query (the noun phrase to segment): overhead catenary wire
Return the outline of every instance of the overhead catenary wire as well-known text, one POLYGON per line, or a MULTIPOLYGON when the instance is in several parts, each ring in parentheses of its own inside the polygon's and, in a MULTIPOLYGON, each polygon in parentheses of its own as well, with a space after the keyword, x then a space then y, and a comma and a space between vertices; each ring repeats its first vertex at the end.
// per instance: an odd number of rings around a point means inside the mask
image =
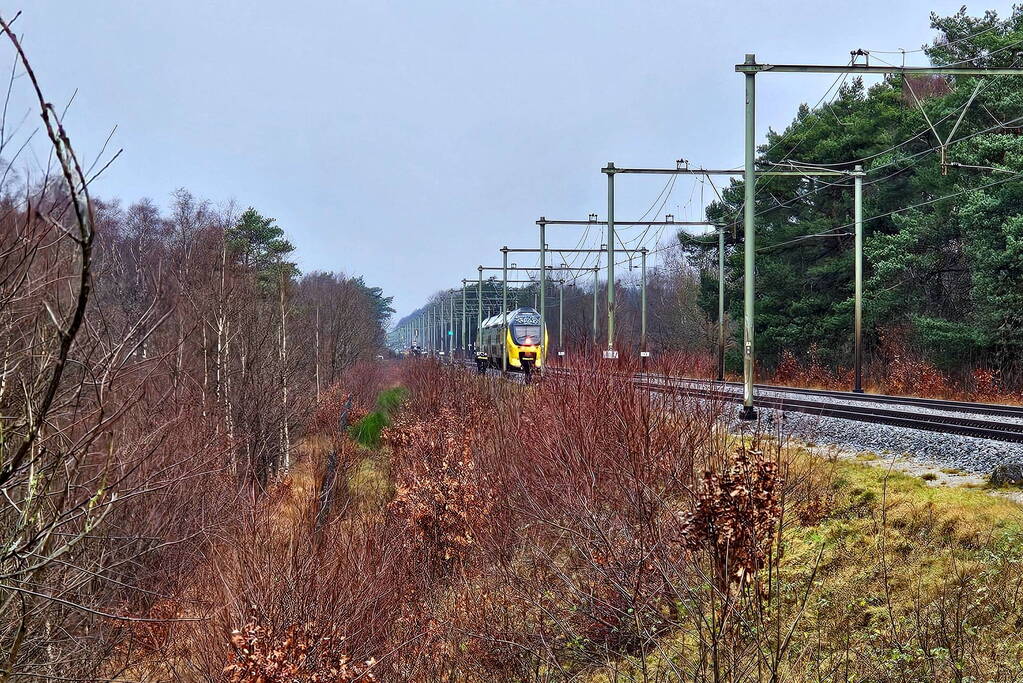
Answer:
MULTIPOLYGON (((673 191, 678 176, 673 175, 669 177, 669 182, 670 188, 664 198, 660 205, 654 213, 653 210, 653 205, 637 220, 645 220, 653 212, 656 217, 659 216, 663 210, 673 191)), ((643 232, 637 237, 630 239, 618 239, 618 241, 623 247, 632 248, 637 241, 641 247, 645 238, 652 226, 645 226, 643 232)))
MULTIPOLYGON (((919 163, 919 158, 938 151, 940 146, 930 147, 926 149, 872 168, 865 171, 868 175, 897 164, 909 162, 909 165, 883 177, 863 182, 864 189, 893 177, 911 168, 919 163)), ((782 202, 755 212, 754 216, 760 216, 765 213, 789 206, 793 203, 811 196, 826 188, 818 187, 812 190, 802 193, 782 202)), ((957 139, 954 144, 964 142, 973 138, 1016 123, 1023 122, 1023 115, 975 132, 957 139)), ((733 219, 723 224, 727 227, 735 227, 739 223, 733 219)))
MULTIPOLYGON (((864 218, 862 222, 865 224, 879 219, 943 201, 971 192, 1003 184, 1016 178, 1023 177, 1023 170, 996 181, 961 190, 945 195, 873 216, 864 218)), ((847 223, 819 233, 801 236, 785 242, 765 246, 757 250, 758 252, 770 250, 784 245, 817 237, 840 236, 833 233, 855 227, 855 223, 847 223)), ((648 253, 653 253, 665 250, 674 246, 669 244, 648 253)), ((616 265, 623 265, 629 261, 625 260, 620 262, 616 261, 616 265)))
MULTIPOLYGON (((664 186, 649 208, 642 214, 638 220, 646 220, 650 214, 659 215, 670 198, 674 188, 678 176, 669 176, 664 186), (655 206, 659 207, 654 211, 655 206), (658 206, 658 201, 660 201, 660 205, 658 206)), ((624 247, 631 247, 637 238, 627 239, 623 239, 620 235, 616 235, 617 241, 624 247)), ((643 233, 639 237, 640 241, 645 235, 651 226, 646 226, 643 233)))
MULTIPOLYGON (((877 184, 915 167, 928 155, 938 151, 951 144, 956 144, 995 130, 1007 128, 1016 122, 1023 121, 1023 116, 1004 122, 1000 121, 988 112, 996 124, 953 141, 949 139, 943 145, 933 146, 906 156, 901 156, 867 170, 871 176, 893 166, 900 166, 894 172, 880 177, 873 177, 862 185, 869 186, 877 184)), ((993 171, 1012 174, 1010 176, 974 187, 965 189, 863 219, 864 223, 901 213, 953 198, 968 192, 976 191, 1002 184, 1023 175, 1007 169, 960 164, 949 164, 954 167, 993 171)), ((775 211, 790 205, 794 202, 810 197, 824 189, 838 187, 848 187, 851 182, 831 182, 815 178, 814 188, 784 201, 775 200, 775 205, 767 207, 755 212, 755 216, 771 211, 775 211)), ((914 142, 957 113, 958 109, 936 120, 933 124, 929 121, 927 126, 907 139, 879 152, 870 155, 858 161, 868 161, 878 158, 914 142)), ((841 237, 840 231, 849 227, 853 224, 847 224, 819 233, 801 236, 795 239, 762 247, 759 251, 779 248, 788 244, 818 237, 841 237)), ((1002 53, 1023 43, 1023 38, 979 56, 955 61, 943 66, 952 66, 974 62, 1002 53)), ((939 48, 963 42, 973 37, 991 32, 999 25, 991 25, 970 35, 949 42, 943 45, 935 45, 917 50, 898 50, 902 54, 925 51, 932 48, 939 48)), ((847 74, 843 74, 835 80, 815 106, 819 116, 827 114, 818 108, 831 92, 836 90, 833 99, 838 97, 847 74)), ((657 212, 665 206, 674 188, 674 177, 672 177, 661 191, 651 208, 663 197, 657 212)), ((640 235, 619 241, 624 245, 631 246, 637 244, 645 246, 652 226, 647 226, 640 235)), ((820 163, 804 162, 805 167, 825 168, 856 163, 847 161, 838 163, 820 163)), ((785 142, 796 128, 791 128, 770 146, 769 152, 785 142)), ((801 140, 784 154, 780 163, 787 162, 802 143, 801 140)), ((591 227, 587 226, 586 230, 578 242, 576 248, 588 240, 591 227)), ((663 246, 658 246, 648 252, 653 255, 676 245, 670 244, 663 246)), ((663 225, 654 234, 654 245, 659 244, 664 229, 663 225)), ((840 122, 830 100, 825 106, 840 122)), ((962 107, 961 119, 974 98, 972 97, 962 107)), ((632 259, 614 260, 615 265, 628 264, 632 259)), ((880 54, 896 54, 896 52, 887 53, 882 50, 870 50, 880 54)), ((590 256, 582 255, 583 263, 588 262, 590 256)), ((574 265, 579 257, 572 257, 569 261, 574 265)), ((756 182, 758 187, 763 176, 759 176, 756 182)), ((879 56, 878 61, 891 65, 879 56)), ((582 275, 571 278, 572 283, 582 275)), ((799 161, 790 164, 804 163, 799 161)), ((731 225, 735 224, 734 216, 731 225)), ((757 187, 756 192, 763 188, 757 187)), ((983 87, 988 87, 986 82, 983 87)))
MULTIPOLYGON (((920 131, 903 141, 884 150, 861 158, 839 162, 799 162, 803 165, 812 168, 829 168, 859 164, 864 164, 873 159, 889 153, 924 136, 935 126, 940 124, 956 114, 958 109, 950 112, 933 123, 923 127, 920 131)), ((988 78, 984 87, 1002 77, 1004 75, 996 75, 988 78)), ((896 66, 880 58, 879 60, 890 66, 896 66)), ((996 120, 996 124, 1005 125, 1000 122, 996 120)))
MULTIPOLYGON (((924 128, 913 136, 893 147, 861 160, 847 161, 839 163, 827 164, 820 164, 819 167, 847 166, 851 164, 859 163, 880 156, 911 142, 933 129, 934 124, 928 121, 928 126, 924 128)), ((754 216, 762 215, 765 211, 775 210, 789 205, 794 202, 820 191, 824 187, 819 187, 814 190, 800 195, 784 202, 779 202, 774 206, 755 212, 754 216)), ((768 149, 767 154, 792 134, 794 128, 790 127, 782 137, 768 149)), ((738 224, 738 217, 743 210, 743 206, 740 205, 730 219, 730 225, 734 227, 738 224)), ((991 52, 987 56, 993 55, 1003 51, 1023 42, 1023 40, 1020 40, 991 52)), ((832 85, 818 103, 812 109, 820 114, 819 105, 835 85, 834 81, 832 85)), ((988 132, 996 128, 1005 127, 1017 120, 1013 120, 1005 123, 1000 123, 982 132, 988 132)), ((870 170, 867 172, 875 172, 900 161, 897 159, 888 163, 870 170)), ((944 147, 951 143, 930 148, 919 154, 930 153, 941 150, 944 147)), ((779 163, 784 163, 799 145, 798 144, 788 151, 779 163)), ((764 176, 758 176, 755 181, 755 194, 759 193, 761 180, 764 176)), ((956 113, 958 109, 939 119, 938 123, 942 122, 956 113)), ((889 178, 907 169, 901 169, 885 178, 889 178)), ((876 179, 863 185, 868 186, 880 181, 876 179)), ((961 60, 960 62, 956 62, 950 65, 966 63, 966 62, 975 60, 961 60)), ((819 184, 825 187, 830 186, 826 181, 821 181, 819 184)), ((963 141, 974 137, 976 134, 959 139, 963 141)), ((848 183, 832 183, 831 185, 842 185, 848 187, 848 183)), ((884 62, 890 66, 894 66, 882 59, 880 61, 884 62)), ((965 106, 972 102, 972 97, 968 101, 965 106)), ((913 159, 916 155, 911 155, 908 159, 913 159)), ((848 73, 844 74, 840 74, 840 76, 848 76, 848 73)), ((830 101, 827 106, 831 108, 830 101)), ((813 164, 805 164, 808 166, 813 166, 813 164)), ((836 90, 836 98, 839 91, 836 90)), ((836 82, 840 79, 836 78, 836 82)))
POLYGON ((969 58, 944 64, 939 65, 943 67, 952 67, 970 63, 981 59, 985 59, 1020 45, 1023 45, 1023 39, 1021 39, 987 53, 981 56, 969 58))
MULTIPOLYGON (((811 111, 819 111, 821 103, 825 101, 832 90, 834 90, 833 101, 838 96, 841 91, 841 86, 845 81, 849 74, 839 74, 817 102, 811 109, 811 111)), ((780 138, 771 145, 764 154, 764 157, 768 155, 777 147, 792 135, 794 128, 790 126, 788 130, 783 133, 780 138)), ((786 152, 783 156, 779 163, 783 163, 788 160, 795 151, 803 142, 802 140, 786 152)), ((757 176, 754 182, 754 201, 757 194, 760 190, 760 185, 764 176, 757 176)), ((738 216, 743 212, 744 201, 742 206, 741 204, 730 219, 733 225, 737 223, 738 216)), ((849 64, 852 64, 854 58, 850 58, 849 64)), ((831 102, 826 105, 830 108, 831 102)))
MULTIPOLYGON (((661 197, 665 194, 665 190, 668 190, 668 196, 665 196, 658 210, 658 214, 667 202, 674 187, 674 183, 677 176, 671 175, 659 194, 640 220, 645 219, 661 197)), ((840 93, 841 85, 849 74, 840 74, 832 83, 814 106, 815 111, 832 91, 835 91, 834 98, 840 93)), ((780 144, 792 134, 792 128, 769 148, 768 153, 780 144)), ((650 225, 647 227, 640 237, 640 244, 645 246, 645 238, 648 233, 650 225)), ((789 157, 801 143, 797 143, 797 145, 788 151, 781 161, 786 161, 789 157)), ((618 240, 625 245, 631 245, 635 240, 631 239, 629 240, 618 240)), ((649 251, 648 255, 659 253, 663 248, 656 248, 649 251)), ((615 261, 615 265, 628 264, 632 262, 629 258, 622 262, 615 261)), ((732 219, 733 225, 741 209, 741 206, 732 219)), ((581 276, 576 276, 572 278, 573 282, 581 276)), ((760 182, 760 177, 758 177, 756 183, 758 186, 760 182)), ((599 264, 599 255, 597 255, 598 261, 599 264)), ((584 259, 584 263, 588 262, 584 259)))
POLYGON ((979 31, 946 43, 940 44, 932 44, 931 46, 908 50, 903 49, 893 50, 879 50, 869 49, 865 51, 871 54, 912 54, 950 46, 966 41, 989 32, 998 28, 998 23, 993 24, 979 31))
MULTIPOLYGON (((943 201, 971 192, 999 185, 1019 177, 1023 176, 1023 170, 999 180, 973 187, 960 190, 950 194, 928 200, 873 216, 864 218, 862 222, 866 223, 900 213, 943 201)), ((766 246, 756 250, 761 252, 809 239, 829 236, 836 237, 843 236, 834 233, 854 227, 855 223, 847 223, 826 231, 798 237, 784 242, 766 246)), ((674 247, 673 243, 648 251, 648 255, 655 254, 674 247)), ((615 266, 629 264, 629 258, 619 261, 615 261, 615 266)), ((574 283, 580 276, 574 276, 566 281, 574 283)), ((985 131, 981 131, 975 134, 980 134, 985 131)), ((1018 118, 1023 121, 1023 116, 1018 118)))
MULTIPOLYGON (((816 111, 832 91, 835 90, 835 94, 832 99, 837 96, 841 89, 841 86, 847 78, 849 74, 839 74, 821 97, 813 107, 811 107, 811 111, 816 111)), ((791 128, 782 134, 780 138, 773 143, 765 152, 765 156, 770 154, 775 148, 783 143, 793 133, 791 128)), ((788 158, 795 149, 795 147, 783 156, 783 160, 788 158)))
MULTIPOLYGON (((1023 176, 1023 171, 1013 172, 1011 176, 977 186, 963 189, 952 193, 913 204, 863 219, 863 224, 876 220, 940 202, 968 193, 999 185, 1019 177, 1023 176)), ((827 235, 835 231, 844 230, 854 227, 855 223, 847 223, 815 235, 818 236, 827 235)), ((796 240, 789 241, 767 246, 764 250, 772 249, 796 240)))

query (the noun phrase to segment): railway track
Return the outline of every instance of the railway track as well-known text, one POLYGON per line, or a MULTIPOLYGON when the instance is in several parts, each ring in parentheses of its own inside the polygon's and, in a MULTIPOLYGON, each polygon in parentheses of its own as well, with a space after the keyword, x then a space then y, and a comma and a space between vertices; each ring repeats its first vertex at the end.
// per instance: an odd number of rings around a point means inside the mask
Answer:
MULTIPOLYGON (((776 392, 832 398, 850 402, 896 405, 992 416, 1023 420, 1023 406, 1019 406, 946 400, 893 395, 858 393, 843 391, 798 388, 775 385, 758 384, 754 386, 759 391, 776 392)), ((742 382, 721 382, 705 380, 690 380, 651 373, 642 373, 636 377, 653 380, 663 380, 704 384, 711 383, 717 386, 725 386, 736 389, 741 392, 742 382)))
MULTIPOLYGON (((796 412, 877 424, 1023 444, 1023 423, 1009 421, 1004 415, 996 412, 994 417, 976 417, 967 403, 962 411, 952 401, 944 402, 940 409, 945 412, 931 412, 936 406, 911 402, 880 401, 873 405, 869 399, 856 394, 846 402, 847 397, 840 392, 827 392, 815 401, 813 390, 790 391, 782 388, 771 388, 780 393, 794 393, 808 398, 773 395, 762 391, 756 397, 756 406, 782 412, 796 412)), ((719 400, 741 399, 741 388, 717 388, 706 382, 703 387, 683 382, 664 381, 653 382, 636 377, 632 381, 638 386, 649 391, 712 398, 719 400)))
MULTIPOLYGON (((1023 443, 1023 406, 1015 406, 898 396, 786 387, 770 385, 756 385, 756 403, 758 407, 785 413, 792 412, 912 429, 1013 443, 1023 443)), ((633 375, 621 375, 622 379, 633 383, 638 387, 651 392, 708 398, 725 401, 741 399, 741 383, 680 378, 650 373, 638 373, 633 375)), ((565 369, 549 368, 545 372, 556 376, 572 372, 565 369)))

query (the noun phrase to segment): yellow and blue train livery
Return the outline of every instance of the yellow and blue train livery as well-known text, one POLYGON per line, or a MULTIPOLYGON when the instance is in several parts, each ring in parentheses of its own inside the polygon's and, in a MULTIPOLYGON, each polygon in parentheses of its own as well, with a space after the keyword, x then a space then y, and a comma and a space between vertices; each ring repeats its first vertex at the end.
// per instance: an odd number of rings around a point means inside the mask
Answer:
POLYGON ((544 366, 548 337, 541 324, 541 316, 535 308, 523 307, 485 319, 483 322, 480 348, 486 352, 492 365, 502 368, 502 359, 506 357, 508 368, 528 372, 533 368, 544 366), (508 326, 505 332, 505 319, 507 315, 508 326))

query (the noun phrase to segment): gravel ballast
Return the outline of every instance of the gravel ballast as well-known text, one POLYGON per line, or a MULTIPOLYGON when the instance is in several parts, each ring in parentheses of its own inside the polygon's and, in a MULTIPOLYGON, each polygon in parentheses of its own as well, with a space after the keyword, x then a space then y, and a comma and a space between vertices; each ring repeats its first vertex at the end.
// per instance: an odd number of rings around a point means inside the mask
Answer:
MULTIPOLYGON (((1023 444, 913 429, 800 413, 760 409, 758 415, 760 427, 780 436, 821 444, 831 444, 847 449, 873 452, 880 455, 904 453, 942 466, 979 474, 988 474, 998 465, 1008 463, 1023 463, 1023 444)), ((750 423, 741 423, 736 419, 732 427, 736 429, 750 429, 750 423)))

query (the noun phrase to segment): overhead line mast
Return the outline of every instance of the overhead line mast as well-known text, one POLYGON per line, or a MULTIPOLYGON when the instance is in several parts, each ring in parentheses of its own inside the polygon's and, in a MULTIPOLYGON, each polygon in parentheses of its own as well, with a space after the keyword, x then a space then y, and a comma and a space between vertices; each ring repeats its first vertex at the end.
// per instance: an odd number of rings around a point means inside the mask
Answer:
MULTIPOLYGON (((608 220, 562 221, 540 219, 540 249, 532 250, 503 248, 505 280, 502 306, 507 312, 507 255, 509 251, 540 251, 540 309, 545 313, 547 272, 546 259, 548 248, 545 238, 546 225, 607 225, 607 242, 599 252, 608 251, 608 345, 604 357, 614 357, 615 269, 614 254, 618 251, 615 231, 614 200, 614 176, 618 174, 742 175, 745 185, 743 212, 744 238, 744 384, 742 418, 755 418, 753 387, 755 368, 755 215, 756 176, 845 176, 854 178, 855 271, 854 305, 855 367, 855 391, 862 391, 862 356, 863 240, 862 189, 864 172, 858 161, 852 171, 800 166, 791 162, 785 167, 757 168, 755 143, 756 75, 760 73, 820 73, 852 75, 885 74, 975 76, 1023 75, 1023 67, 982 67, 961 65, 909 67, 904 66, 859 64, 854 61, 857 56, 869 56, 868 51, 854 51, 853 63, 840 65, 795 64, 757 64, 754 54, 747 54, 744 63, 735 66, 735 70, 745 76, 745 156, 743 169, 691 169, 680 160, 675 169, 639 168, 617 168, 611 161, 602 170, 608 177, 608 220)), ((678 225, 706 223, 665 221, 618 221, 619 225, 678 225)), ((482 314, 482 267, 479 273, 477 316, 482 314)), ((436 312, 430 307, 426 316, 443 325, 443 308, 436 312)), ((591 253, 597 250, 563 249, 554 251, 561 253, 591 253)), ((943 167, 968 167, 960 164, 944 162, 943 167)), ((465 292, 463 283, 463 327, 465 315, 465 292)), ((719 254, 719 270, 723 259, 723 244, 719 254)), ((718 226, 719 241, 724 231, 718 226)), ((719 301, 719 317, 723 318, 719 301)), ((542 324, 546 329, 546 320, 543 316, 542 324)), ((455 314, 451 311, 451 325, 455 314)))
MULTIPOLYGON (((609 257, 608 274, 608 318, 607 322, 608 336, 608 347, 604 354, 604 358, 617 358, 617 353, 613 348, 615 320, 614 315, 614 270, 615 264, 613 254, 620 251, 629 252, 640 252, 640 249, 618 248, 614 246, 615 225, 642 226, 663 226, 710 225, 706 222, 663 220, 646 220, 614 221, 613 173, 608 173, 609 185, 608 220, 598 221, 594 213, 586 220, 550 220, 542 216, 536 222, 540 230, 540 257, 541 273, 540 307, 541 319, 545 321, 545 271, 547 250, 559 253, 602 253, 606 251, 609 257), (606 225, 608 229, 608 242, 602 250, 569 249, 550 249, 546 243, 546 225, 606 225)), ((608 167, 614 169, 614 164, 609 162, 608 167)))
MULTIPOLYGON (((1011 67, 939 66, 915 67, 861 64, 829 65, 799 64, 758 64, 754 54, 746 54, 744 63, 735 65, 735 71, 744 75, 745 87, 745 149, 744 180, 745 200, 743 209, 744 221, 745 271, 744 292, 744 384, 742 418, 752 420, 755 416, 753 391, 754 353, 754 289, 753 285, 755 250, 755 183, 758 172, 755 166, 756 147, 755 130, 755 114, 756 76, 760 73, 815 73, 884 75, 894 73, 910 75, 1023 75, 1023 68, 1011 67)), ((857 308, 854 325, 858 339, 861 326, 862 283, 856 291, 857 308)), ((858 207, 855 212, 856 232, 856 245, 862 248, 862 210, 858 207)), ((861 206, 863 170, 857 168, 854 176, 857 180, 856 193, 857 204, 861 206)), ((858 367, 861 361, 861 345, 857 339, 854 355, 858 367)), ((862 256, 860 252, 855 268, 858 278, 862 278, 862 256)), ((861 389, 861 369, 857 369, 857 388, 861 389)), ((868 54, 863 51, 854 51, 854 57, 868 54)))
MULTIPOLYGON (((754 250, 752 224, 752 213, 750 213, 745 235, 744 284, 744 401, 740 416, 744 419, 753 419, 755 415, 753 404, 753 382, 754 362, 753 343, 754 281, 754 250)), ((745 172, 732 169, 693 169, 683 160, 678 160, 675 168, 618 168, 611 162, 601 171, 609 177, 608 199, 609 203, 608 237, 611 241, 615 240, 613 214, 614 195, 613 190, 613 176, 619 174, 702 175, 734 175, 745 174, 748 179, 755 175, 754 159, 748 146, 745 172)), ((857 173, 842 170, 813 168, 780 170, 773 168, 760 170, 761 175, 780 176, 853 176, 857 173)), ((747 184, 745 206, 753 206, 755 186, 747 184)), ((613 302, 608 303, 609 329, 613 329, 614 309, 613 302)), ((747 113, 750 109, 752 91, 747 91, 747 113)), ((747 134, 752 135, 752 119, 747 119, 747 134)), ((609 353, 604 357, 611 357, 612 336, 608 335, 609 353)), ((613 273, 613 264, 609 269, 609 279, 613 273)))

